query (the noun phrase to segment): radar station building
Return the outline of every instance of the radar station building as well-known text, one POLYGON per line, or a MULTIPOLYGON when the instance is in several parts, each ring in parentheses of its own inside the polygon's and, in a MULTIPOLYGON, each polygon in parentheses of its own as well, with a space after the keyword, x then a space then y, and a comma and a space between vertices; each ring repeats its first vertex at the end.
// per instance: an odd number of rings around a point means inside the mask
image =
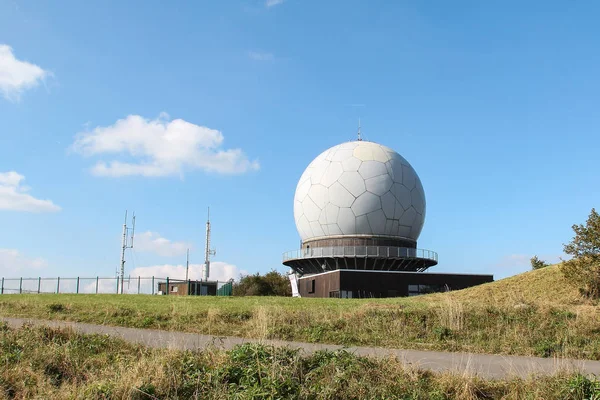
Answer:
POLYGON ((294 197, 294 218, 301 241, 300 249, 284 253, 283 264, 291 268, 301 297, 374 298, 408 296, 426 293, 460 289, 493 281, 493 275, 430 273, 428 269, 438 264, 437 252, 418 248, 417 241, 423 228, 426 211, 425 193, 419 177, 408 161, 392 149, 376 143, 362 140, 358 140, 340 144, 323 152, 309 164, 299 180, 294 197))
POLYGON ((231 296, 232 292, 233 282, 231 281, 221 284, 217 281, 178 280, 166 278, 168 279, 166 281, 158 283, 158 293, 162 295, 191 296, 231 296))

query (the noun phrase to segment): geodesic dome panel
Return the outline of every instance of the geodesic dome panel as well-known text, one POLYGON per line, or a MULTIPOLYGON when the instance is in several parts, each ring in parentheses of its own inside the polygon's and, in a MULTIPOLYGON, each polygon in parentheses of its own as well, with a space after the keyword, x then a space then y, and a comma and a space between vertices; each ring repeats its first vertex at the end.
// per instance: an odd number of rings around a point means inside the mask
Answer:
POLYGON ((301 176, 296 189, 294 203, 294 213, 297 229, 303 241, 322 237, 366 235, 397 237, 417 240, 422 230, 426 210, 425 195, 420 179, 410 164, 398 153, 387 147, 373 142, 361 141, 352 141, 335 146, 325 151, 312 161, 301 176))

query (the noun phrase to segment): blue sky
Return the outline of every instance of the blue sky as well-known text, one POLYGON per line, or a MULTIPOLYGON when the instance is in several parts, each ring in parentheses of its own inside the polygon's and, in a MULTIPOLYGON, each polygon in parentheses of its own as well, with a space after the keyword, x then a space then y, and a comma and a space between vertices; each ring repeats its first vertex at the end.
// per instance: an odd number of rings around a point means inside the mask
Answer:
POLYGON ((598 176, 600 69, 600 34, 596 19, 600 6, 594 2, 392 2, 287 0, 202 2, 116 1, 64 1, 59 3, 0 0, 0 97, 0 229, 0 276, 112 276, 118 264, 121 226, 125 209, 136 210, 140 246, 128 252, 127 270, 162 266, 159 272, 185 262, 185 248, 190 245, 192 263, 202 263, 206 207, 211 206, 213 241, 223 273, 282 271, 281 254, 300 245, 292 213, 295 184, 308 163, 324 149, 354 138, 359 116, 365 137, 395 149, 413 164, 423 183, 427 199, 427 218, 418 246, 439 252, 437 271, 492 273, 499 279, 528 269, 531 255, 556 261, 572 235, 571 224, 584 222, 600 195, 598 176), (185 135, 165 141, 161 135, 177 125, 185 135))

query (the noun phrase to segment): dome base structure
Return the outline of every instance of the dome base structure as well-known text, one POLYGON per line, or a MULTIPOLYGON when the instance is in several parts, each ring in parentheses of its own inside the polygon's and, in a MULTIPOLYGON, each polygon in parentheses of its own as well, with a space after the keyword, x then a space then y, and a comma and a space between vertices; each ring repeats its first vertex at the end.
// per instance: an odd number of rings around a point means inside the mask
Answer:
POLYGON ((433 266, 437 265, 437 253, 429 250, 419 249, 412 247, 382 246, 315 246, 311 247, 309 243, 301 249, 284 253, 283 258, 283 264, 291 268, 299 275, 314 274, 343 269, 379 271, 403 271, 422 272, 433 266))

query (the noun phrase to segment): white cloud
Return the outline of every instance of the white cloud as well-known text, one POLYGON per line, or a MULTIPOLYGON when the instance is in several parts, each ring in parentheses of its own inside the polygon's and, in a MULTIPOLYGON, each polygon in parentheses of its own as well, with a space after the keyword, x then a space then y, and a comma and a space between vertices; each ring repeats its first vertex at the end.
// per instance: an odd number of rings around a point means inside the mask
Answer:
POLYGON ((32 276, 36 274, 29 274, 29 271, 42 269, 48 266, 47 261, 41 258, 32 258, 25 256, 15 249, 0 249, 0 276, 11 276, 15 277, 26 276, 32 276))
POLYGON ((248 51, 248 56, 252 59, 258 61, 272 61, 275 59, 274 55, 270 53, 254 51, 250 51, 249 53, 248 51))
POLYGON ((28 211, 29 212, 50 212, 59 211, 60 207, 56 205, 50 200, 43 200, 37 199, 27 193, 29 188, 20 184, 26 178, 12 170, 8 172, 0 173, 0 210, 28 211))
MULTIPOLYGON (((499 271, 493 276, 496 280, 522 273, 531 270, 531 265, 530 260, 534 255, 518 254, 512 254, 503 257, 498 263, 494 265, 495 270, 499 271)), ((551 264, 555 264, 560 262, 561 255, 538 255, 538 258, 551 264)))
POLYGON ((0 91, 7 100, 12 101, 18 101, 23 91, 37 86, 49 73, 38 66, 25 61, 18 60, 14 55, 11 47, 5 44, 0 44, 0 91))
MULTIPOLYGON (((164 278, 168 277, 174 279, 185 279, 185 265, 177 265, 165 264, 146 267, 139 267, 132 270, 128 275, 134 277, 140 276, 143 277, 157 277, 164 278)), ((210 271, 209 280, 226 281, 230 279, 237 279, 242 275, 248 274, 247 271, 239 269, 234 265, 223 262, 216 261, 210 263, 210 271)), ((189 273, 189 279, 195 280, 199 280, 203 278, 203 274, 204 264, 190 264, 189 273)))
POLYGON ((78 133, 71 149, 85 156, 116 154, 126 155, 134 159, 134 163, 114 160, 108 162, 100 161, 92 169, 93 175, 118 177, 139 175, 149 177, 161 177, 175 175, 182 175, 185 169, 193 170, 198 169, 206 171, 227 174, 237 174, 259 169, 258 161, 250 161, 240 149, 221 149, 224 138, 221 132, 191 123, 180 119, 170 120, 167 114, 163 113, 156 119, 150 120, 137 115, 130 115, 112 125, 104 127, 97 127, 90 131, 78 133))
POLYGON ((191 249, 192 247, 191 243, 181 242, 174 242, 168 239, 162 237, 157 233, 149 231, 136 235, 134 244, 136 249, 143 252, 149 252, 168 257, 178 256, 186 254, 187 249, 191 249))
POLYGON ((522 254, 513 254, 503 257, 502 260, 498 264, 498 266, 502 266, 511 268, 512 267, 519 267, 530 264, 530 260, 531 256, 522 254))
POLYGON ((266 0, 265 2, 265 6, 268 8, 278 5, 282 4, 285 0, 266 0))

